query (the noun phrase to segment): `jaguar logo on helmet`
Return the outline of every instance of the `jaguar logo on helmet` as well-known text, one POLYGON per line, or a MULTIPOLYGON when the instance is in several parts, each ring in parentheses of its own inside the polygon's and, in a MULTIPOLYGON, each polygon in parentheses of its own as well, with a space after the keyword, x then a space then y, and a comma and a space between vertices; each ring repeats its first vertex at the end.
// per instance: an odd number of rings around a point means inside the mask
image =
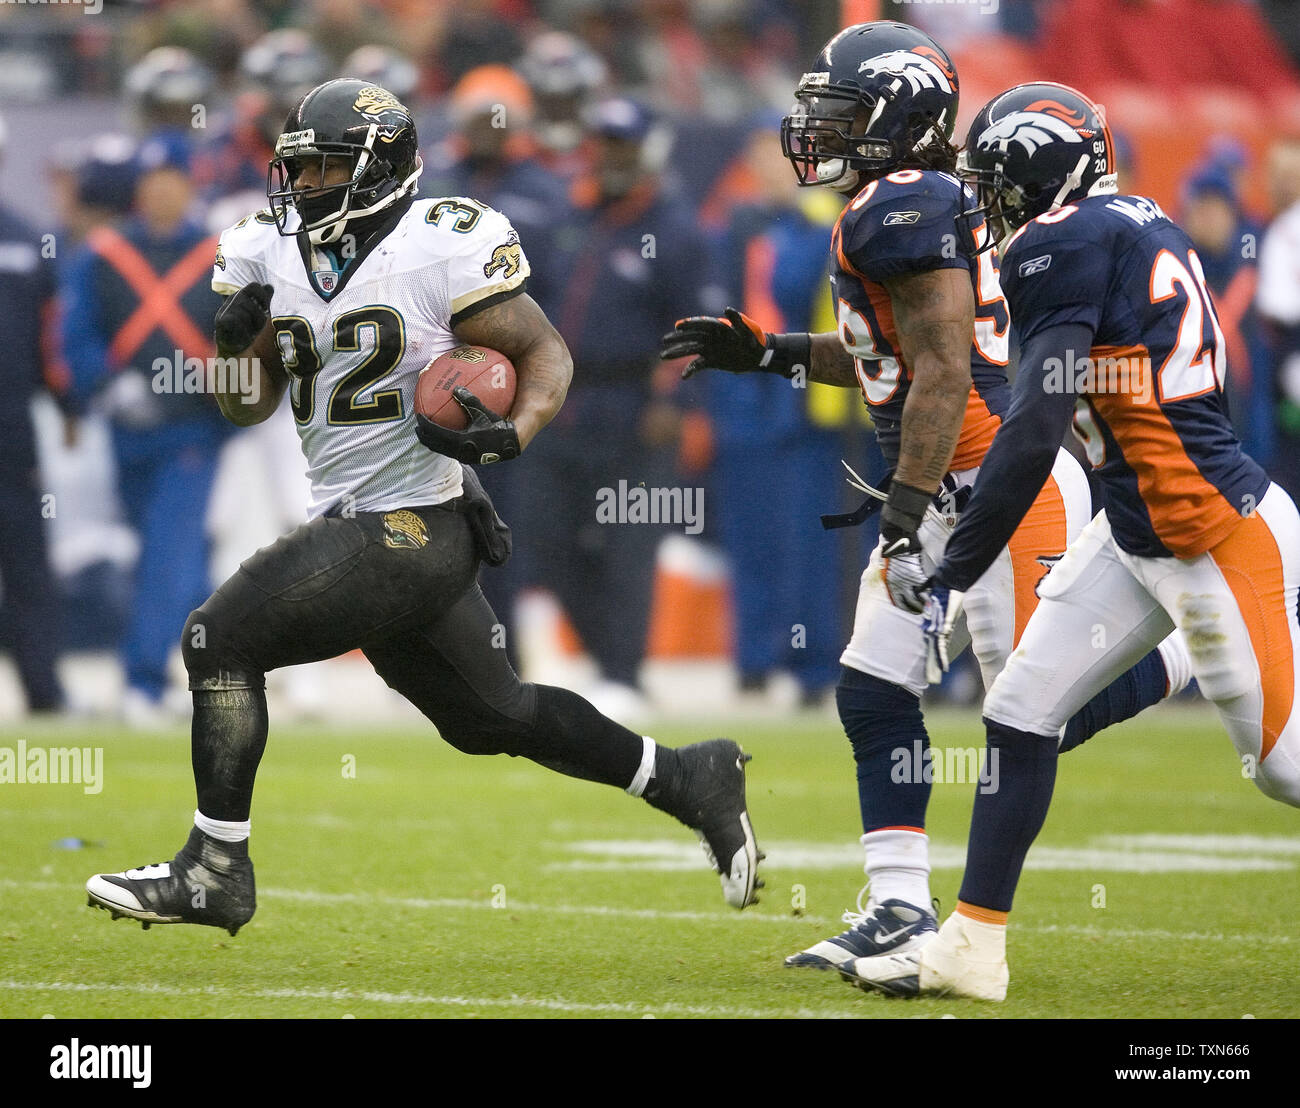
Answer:
MULTIPOLYGON (((1013 143, 1020 146, 1031 156, 1039 149, 1055 141, 1083 143, 1085 138, 1080 129, 1086 121, 1081 115, 1070 113, 1060 105, 1049 102, 1037 102, 1028 109, 1011 113, 991 125, 980 134, 976 144, 980 150, 995 150, 1005 154, 1013 143)), ((1093 137, 1090 130, 1087 137, 1093 137)))
POLYGON ((897 76, 907 81, 913 94, 929 89, 951 92, 956 89, 952 73, 941 56, 925 47, 918 47, 911 50, 896 50, 870 58, 861 63, 858 70, 859 77, 872 77, 884 75, 897 76))
POLYGON ((394 94, 381 87, 371 85, 360 90, 353 104, 353 109, 368 117, 377 117, 386 111, 393 110, 407 112, 406 108, 394 94))

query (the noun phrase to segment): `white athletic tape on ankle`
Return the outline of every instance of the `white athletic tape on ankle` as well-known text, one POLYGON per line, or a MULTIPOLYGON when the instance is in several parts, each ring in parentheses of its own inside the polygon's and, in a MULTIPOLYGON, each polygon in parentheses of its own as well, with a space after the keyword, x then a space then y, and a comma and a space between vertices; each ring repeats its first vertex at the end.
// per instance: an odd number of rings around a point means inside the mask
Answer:
POLYGON ((649 736, 643 736, 643 751, 640 765, 630 784, 624 789, 628 794, 638 797, 642 796, 652 776, 655 764, 656 743, 649 736))
POLYGON ((194 823, 196 827, 210 837, 219 841, 231 843, 238 843, 246 840, 250 837, 251 829, 251 821, 222 821, 209 818, 196 809, 194 816, 194 823))

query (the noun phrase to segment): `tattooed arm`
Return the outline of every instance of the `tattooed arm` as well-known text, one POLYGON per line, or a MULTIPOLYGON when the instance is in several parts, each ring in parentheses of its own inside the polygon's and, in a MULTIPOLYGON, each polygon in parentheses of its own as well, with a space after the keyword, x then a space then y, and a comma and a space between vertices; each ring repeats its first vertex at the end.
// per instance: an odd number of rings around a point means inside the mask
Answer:
POLYGON ((477 312, 455 326, 454 333, 461 342, 497 350, 509 358, 517 370, 517 392, 510 413, 497 413, 512 420, 518 435, 520 449, 524 449, 540 430, 556 415, 563 403, 573 372, 572 360, 566 345, 534 300, 526 294, 520 294, 477 312))
POLYGON ((809 371, 809 381, 850 388, 859 388, 854 359, 844 347, 837 332, 811 335, 811 351, 809 371))
POLYGON ((970 358, 974 316, 974 299, 968 273, 965 269, 948 268, 909 275, 886 281, 903 356, 911 374, 911 385, 903 408, 899 459, 894 476, 894 482, 931 493, 936 492, 950 464, 960 433, 971 383, 970 358))

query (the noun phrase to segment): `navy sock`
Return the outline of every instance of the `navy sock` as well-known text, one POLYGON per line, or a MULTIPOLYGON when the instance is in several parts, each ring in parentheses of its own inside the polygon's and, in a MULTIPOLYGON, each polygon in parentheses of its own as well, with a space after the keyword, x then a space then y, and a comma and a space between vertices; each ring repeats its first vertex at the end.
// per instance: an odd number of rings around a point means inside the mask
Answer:
POLYGON ((1053 792, 1058 752, 1056 736, 1045 737, 1017 730, 986 719, 987 741, 985 772, 991 780, 991 788, 977 788, 972 817, 965 872, 958 899, 971 905, 1001 911, 1009 911, 1026 854, 1045 820, 1053 792))
POLYGON ((919 698, 904 688, 848 667, 843 667, 836 692, 839 715, 855 755, 863 830, 867 832, 887 827, 923 828, 931 786, 928 768, 929 741, 920 708, 919 698))
POLYGON ((1158 650, 1154 649, 1095 696, 1067 722, 1059 750, 1063 753, 1076 747, 1107 727, 1132 717, 1163 699, 1169 684, 1165 664, 1158 650))

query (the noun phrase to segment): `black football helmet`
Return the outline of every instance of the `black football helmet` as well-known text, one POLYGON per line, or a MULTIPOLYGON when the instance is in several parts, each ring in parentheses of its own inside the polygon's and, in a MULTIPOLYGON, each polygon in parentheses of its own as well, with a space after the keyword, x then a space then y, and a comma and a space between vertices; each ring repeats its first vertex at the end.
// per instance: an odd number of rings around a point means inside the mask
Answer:
POLYGON ((282 236, 307 231, 313 244, 326 244, 338 241, 349 221, 367 217, 416 192, 423 167, 419 154, 416 128, 410 112, 390 91, 356 78, 331 80, 311 90, 288 115, 268 169, 267 196, 282 236), (348 179, 338 184, 304 190, 296 182, 307 160, 317 160, 323 182, 329 158, 346 158, 352 167, 348 179), (287 223, 290 204, 298 211, 301 226, 290 229, 287 223))
POLYGON ((793 163, 800 185, 824 184, 843 192, 855 192, 868 179, 908 166, 940 165, 955 156, 950 143, 958 107, 958 78, 952 61, 931 37, 914 27, 890 20, 853 25, 831 38, 798 84, 795 107, 782 123, 781 138, 784 154, 793 163))
POLYGON ((1116 193, 1115 146, 1102 110, 1084 95, 1066 85, 1048 82, 1021 84, 997 96, 981 109, 972 123, 959 162, 960 172, 979 193, 981 210, 987 215, 994 238, 998 239, 1036 217, 1086 196, 1116 193))

